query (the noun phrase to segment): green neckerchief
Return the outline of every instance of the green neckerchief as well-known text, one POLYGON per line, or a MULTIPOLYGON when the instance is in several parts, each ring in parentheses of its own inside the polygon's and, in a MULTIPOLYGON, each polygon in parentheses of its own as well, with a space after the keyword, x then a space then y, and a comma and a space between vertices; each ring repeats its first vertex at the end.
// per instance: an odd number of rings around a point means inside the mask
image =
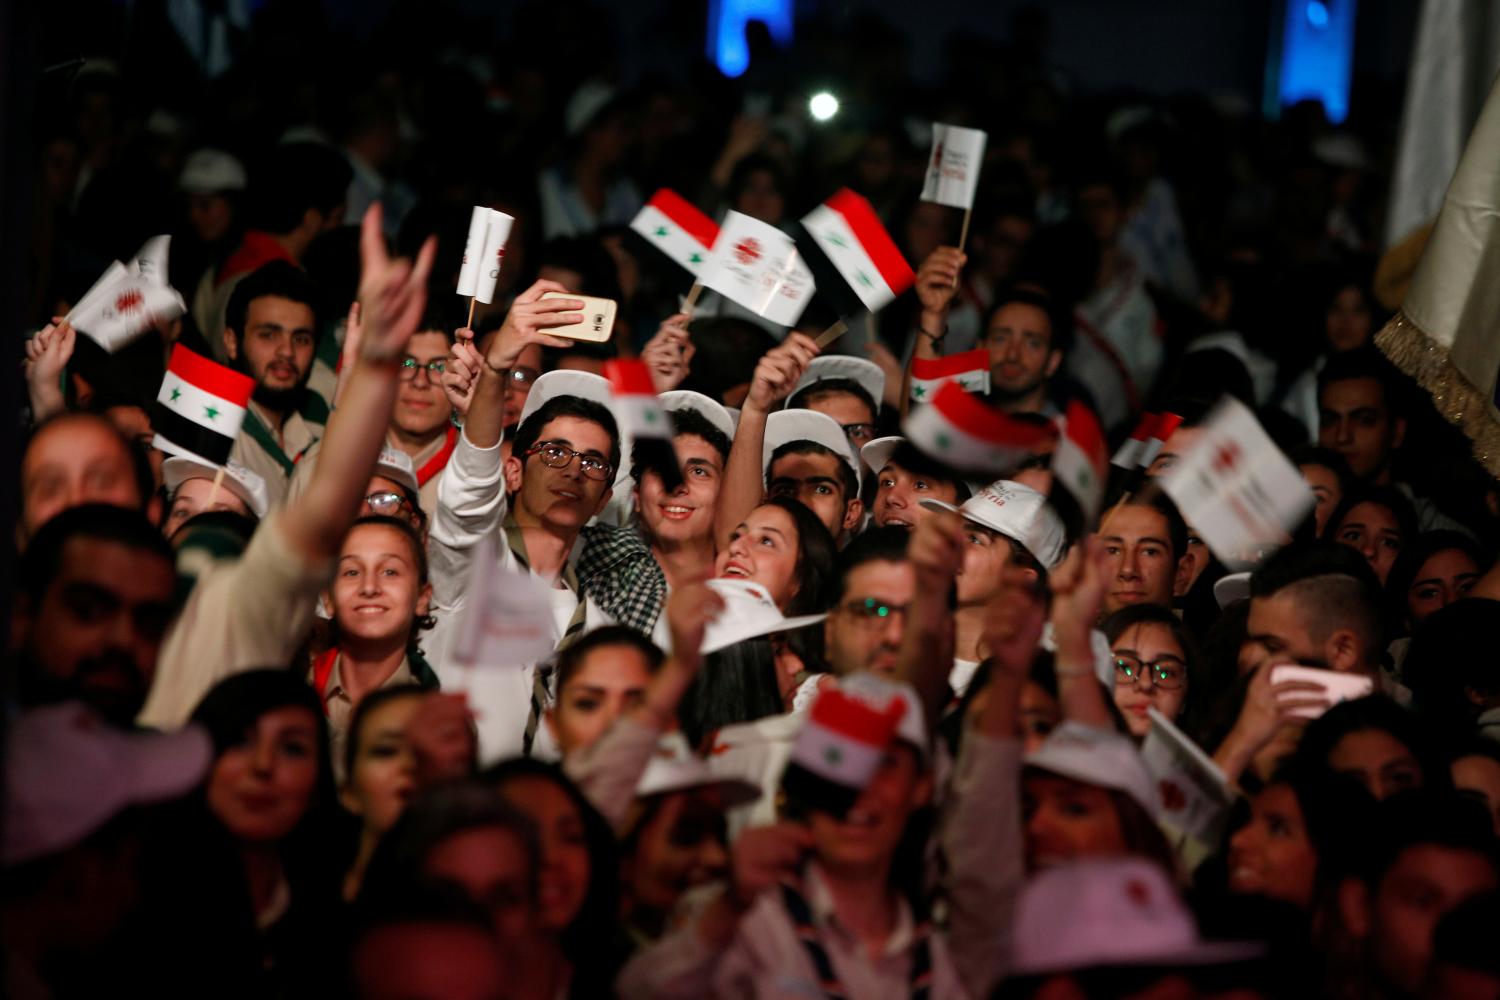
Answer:
MULTIPOLYGON (((296 456, 289 457, 274 434, 251 406, 247 407, 245 420, 242 425, 242 431, 258 444, 267 454, 281 466, 285 475, 290 477, 295 469, 296 456)), ((304 393, 304 401, 297 411, 307 422, 327 424, 328 410, 326 403, 315 393, 308 391, 304 393), (321 412, 321 418, 316 415, 321 412)))

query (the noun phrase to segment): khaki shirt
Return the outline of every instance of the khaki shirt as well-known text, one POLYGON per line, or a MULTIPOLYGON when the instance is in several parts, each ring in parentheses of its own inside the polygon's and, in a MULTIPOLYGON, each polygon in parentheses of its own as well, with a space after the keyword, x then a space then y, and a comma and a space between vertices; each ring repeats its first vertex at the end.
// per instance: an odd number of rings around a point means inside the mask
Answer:
MULTIPOLYGON (((230 459, 258 474, 265 480, 269 502, 272 507, 280 506, 285 500, 289 477, 281 463, 246 432, 242 430, 236 438, 231 451, 230 459)), ((285 419, 280 437, 283 452, 293 460, 321 437, 324 429, 323 425, 313 422, 294 412, 285 419)), ((252 400, 250 407, 269 428, 274 423, 267 418, 265 409, 252 400)))
MULTIPOLYGON (((325 690, 320 692, 325 704, 329 731, 331 755, 336 776, 342 782, 344 775, 344 767, 349 724, 356 706, 341 681, 341 656, 335 658, 334 665, 325 690)), ((383 689, 405 685, 413 685, 417 682, 408 661, 404 656, 397 668, 379 687, 383 689)), ((312 674, 309 670, 308 680, 312 683, 312 674)))
POLYGON ((150 728, 173 729, 184 725, 199 702, 214 685, 233 674, 256 668, 288 666, 301 646, 313 622, 318 598, 333 576, 335 560, 310 564, 288 546, 277 526, 282 513, 274 510, 255 532, 241 559, 212 564, 198 579, 181 613, 166 635, 158 661, 155 677, 138 722, 150 728))

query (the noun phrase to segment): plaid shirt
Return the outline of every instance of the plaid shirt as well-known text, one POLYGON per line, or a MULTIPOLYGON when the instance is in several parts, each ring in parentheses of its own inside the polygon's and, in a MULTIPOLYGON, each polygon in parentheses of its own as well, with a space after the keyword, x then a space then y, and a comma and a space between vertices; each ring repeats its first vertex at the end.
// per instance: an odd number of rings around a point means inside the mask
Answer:
POLYGON ((615 620, 650 636, 663 609, 667 595, 667 579, 645 541, 634 526, 616 527, 598 525, 584 529, 585 543, 577 564, 578 578, 582 591, 615 620))

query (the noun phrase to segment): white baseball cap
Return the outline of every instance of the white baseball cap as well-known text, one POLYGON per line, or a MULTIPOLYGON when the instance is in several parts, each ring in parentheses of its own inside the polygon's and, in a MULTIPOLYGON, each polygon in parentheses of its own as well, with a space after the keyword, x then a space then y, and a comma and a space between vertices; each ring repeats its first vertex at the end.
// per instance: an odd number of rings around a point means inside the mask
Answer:
POLYGON ((876 438, 862 446, 859 457, 864 465, 871 473, 878 474, 890 460, 895 451, 907 440, 902 436, 896 435, 876 438))
POLYGON ((822 445, 841 457, 854 473, 857 481, 861 478, 860 466, 847 435, 837 421, 822 413, 804 409, 774 411, 767 418, 764 437, 763 456, 763 471, 769 470, 772 458, 778 448, 792 442, 807 441, 822 445))
POLYGON ((1239 601, 1249 598, 1251 593, 1251 571, 1226 574, 1214 583, 1213 592, 1216 602, 1222 610, 1239 601))
POLYGON ((190 194, 211 194, 245 190, 248 183, 247 172, 238 159, 223 150, 205 148, 193 152, 186 161, 180 175, 178 185, 181 190, 190 194))
POLYGON ((1263 954, 1263 947, 1250 942, 1206 942, 1201 939, 1192 914, 1160 866, 1143 858, 1088 859, 1048 868, 1029 879, 1018 897, 1015 913, 1012 975, 1031 976, 1101 967, 1199 967, 1243 961, 1263 954))
POLYGON ((1061 520, 1048 504, 1044 495, 1022 484, 1006 480, 1000 480, 979 489, 960 507, 933 499, 920 500, 921 505, 929 509, 958 512, 966 519, 993 530, 1018 542, 1050 571, 1062 562, 1066 551, 1066 534, 1061 520))
POLYGON ((394 481, 415 495, 419 494, 420 490, 413 461, 406 453, 388 446, 382 448, 372 474, 394 481))
MULTIPOLYGON (((224 474, 221 484, 225 491, 240 499, 257 518, 264 518, 269 508, 269 501, 265 481, 260 475, 236 463, 228 462, 222 467, 224 474)), ((174 493, 186 481, 199 478, 212 480, 217 476, 220 467, 204 461, 183 456, 172 456, 165 459, 162 466, 163 483, 169 494, 174 493)))
POLYGON ((659 394, 658 398, 663 409, 667 411, 680 410, 690 410, 699 414, 732 441, 735 435, 736 422, 725 407, 704 394, 689 390, 672 390, 659 394))
POLYGON ((207 773, 214 752, 204 729, 195 725, 170 734, 132 732, 113 727, 80 702, 70 702, 31 709, 12 720, 7 740, 3 817, 0 827, 0 863, 8 866, 46 857, 79 843, 128 807, 175 798, 193 789, 207 773))
POLYGON ((707 581, 707 585, 724 599, 725 607, 706 628, 700 652, 706 654, 718 651, 743 640, 796 629, 821 622, 827 614, 784 617, 763 586, 753 580, 720 578, 707 581))
POLYGON ((761 796, 760 786, 742 778, 714 773, 706 760, 693 753, 681 731, 662 734, 658 741, 657 748, 638 782, 635 793, 637 798, 687 791, 703 790, 715 795, 721 808, 727 809, 755 800, 761 796))
POLYGON ((1123 734, 1073 721, 1066 721, 1051 732, 1036 750, 1026 755, 1023 762, 1025 767, 1044 771, 1085 784, 1124 792, 1154 819, 1159 815, 1159 798, 1135 743, 1123 734))
POLYGON ((885 384, 885 375, 882 369, 873 362, 866 359, 844 355, 822 355, 812 360, 788 398, 794 397, 805 389, 821 381, 832 379, 843 379, 855 382, 869 394, 878 412, 883 399, 885 384))
POLYGON ((555 397, 569 395, 587 399, 613 411, 613 400, 608 381, 604 378, 593 373, 574 370, 557 370, 543 374, 535 380, 527 396, 518 422, 522 423, 548 401, 555 397))

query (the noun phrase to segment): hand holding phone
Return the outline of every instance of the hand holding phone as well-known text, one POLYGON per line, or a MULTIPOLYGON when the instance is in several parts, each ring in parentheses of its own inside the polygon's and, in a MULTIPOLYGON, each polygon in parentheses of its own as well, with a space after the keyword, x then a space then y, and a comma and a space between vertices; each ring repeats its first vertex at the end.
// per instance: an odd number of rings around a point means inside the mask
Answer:
POLYGON ((567 326, 549 328, 546 333, 551 336, 593 343, 604 343, 610 339, 617 314, 617 303, 611 299, 549 291, 540 296, 543 300, 556 298, 582 301, 583 322, 567 326))

